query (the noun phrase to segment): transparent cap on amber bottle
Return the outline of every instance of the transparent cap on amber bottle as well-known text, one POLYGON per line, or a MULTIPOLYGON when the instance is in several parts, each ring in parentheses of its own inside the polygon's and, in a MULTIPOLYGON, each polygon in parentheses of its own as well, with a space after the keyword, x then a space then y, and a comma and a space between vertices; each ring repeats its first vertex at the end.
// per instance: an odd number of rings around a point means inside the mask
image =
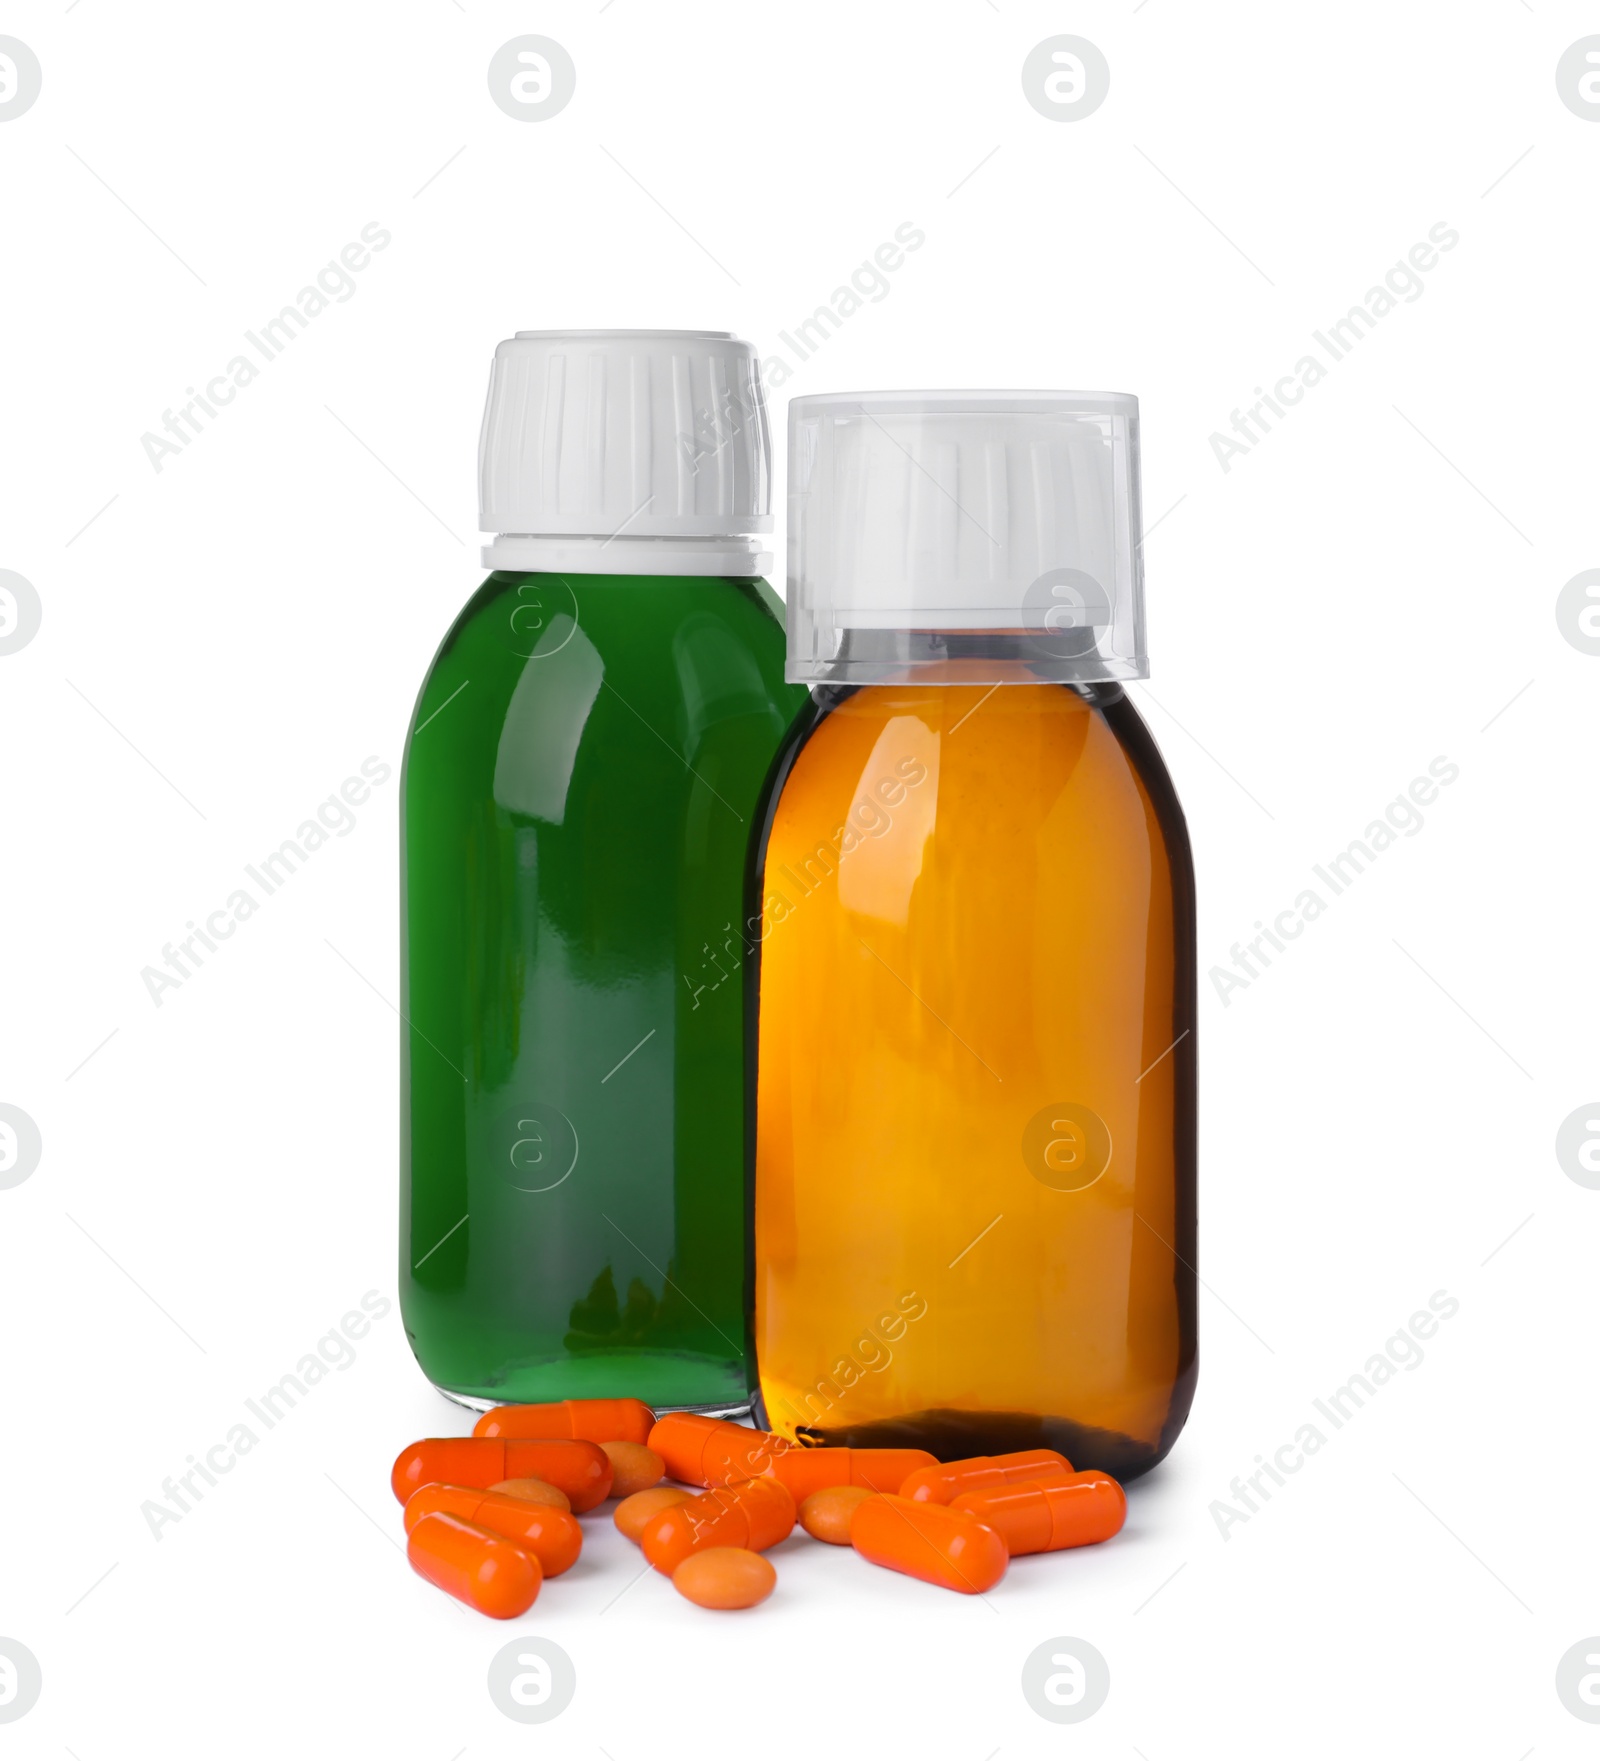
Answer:
POLYGON ((1137 398, 1109 392, 950 391, 827 394, 795 398, 789 412, 788 679, 793 682, 863 684, 906 678, 917 669, 963 681, 1086 683, 1146 677, 1137 398))

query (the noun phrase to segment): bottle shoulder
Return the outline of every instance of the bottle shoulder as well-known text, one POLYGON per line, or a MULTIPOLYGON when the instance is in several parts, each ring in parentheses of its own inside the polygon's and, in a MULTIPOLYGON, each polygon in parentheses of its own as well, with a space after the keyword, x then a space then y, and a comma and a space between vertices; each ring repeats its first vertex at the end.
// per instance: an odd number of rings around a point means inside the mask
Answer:
POLYGON ((781 661, 783 642, 782 604, 765 581, 752 577, 613 576, 502 570, 491 573, 457 614, 435 655, 435 666, 464 641, 488 641, 515 659, 550 654, 575 627, 600 651, 616 650, 620 655, 673 635, 682 627, 724 626, 764 656, 776 649, 781 661))
POLYGON ((505 708, 517 693, 563 692, 573 675, 598 674, 617 691, 656 698, 744 696, 769 700, 792 715, 804 698, 802 689, 785 684, 781 604, 765 582, 752 578, 608 576, 497 571, 485 580, 453 621, 427 670, 411 725, 415 730, 449 692, 471 676, 481 703, 505 708))
POLYGON ((1087 689, 1115 694, 1097 707, 1142 784, 1175 868, 1192 878, 1192 851, 1186 818, 1174 784, 1159 747, 1149 727, 1128 694, 1119 686, 1095 686, 1087 689))
POLYGON ((602 748, 608 765, 650 748, 680 763, 738 733, 770 752, 805 699, 803 691, 784 682, 784 629, 763 594, 766 584, 750 579, 560 575, 501 571, 490 575, 457 617, 431 664, 411 718, 407 764, 461 783, 553 761, 569 767, 579 749, 602 748))
POLYGON ((904 754, 935 776, 940 822, 951 828, 959 821, 986 822, 996 815, 1033 817, 1134 814, 1180 870, 1192 867, 1187 828, 1170 775, 1144 719, 1119 683, 924 684, 911 679, 897 685, 819 686, 787 735, 774 767, 768 802, 769 814, 815 812, 823 818, 849 807, 886 754, 904 754))

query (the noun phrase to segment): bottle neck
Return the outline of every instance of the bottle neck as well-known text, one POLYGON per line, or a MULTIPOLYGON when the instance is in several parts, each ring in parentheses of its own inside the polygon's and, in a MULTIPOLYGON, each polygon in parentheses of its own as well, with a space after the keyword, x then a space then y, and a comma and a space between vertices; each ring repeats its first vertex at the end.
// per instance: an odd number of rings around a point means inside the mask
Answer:
POLYGON ((1112 652, 1111 632, 1092 628, 1038 629, 1018 624, 1010 628, 886 628, 855 626, 836 631, 831 653, 797 657, 792 646, 787 675, 792 682, 820 685, 897 683, 962 684, 975 682, 1086 685, 1147 676, 1143 658, 1127 659, 1112 652))
POLYGON ((524 572, 645 576, 757 576, 769 573, 774 559, 755 536, 589 536, 498 534, 482 548, 482 562, 491 569, 524 572))

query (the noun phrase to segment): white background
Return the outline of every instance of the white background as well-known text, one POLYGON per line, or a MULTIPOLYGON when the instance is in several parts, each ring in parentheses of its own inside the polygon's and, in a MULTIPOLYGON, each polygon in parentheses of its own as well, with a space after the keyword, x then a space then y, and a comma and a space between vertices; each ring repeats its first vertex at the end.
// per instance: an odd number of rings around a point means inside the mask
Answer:
POLYGON ((279 0, 269 8, 15 1, 0 21, 43 65, 40 101, 0 130, 3 340, 0 562, 38 589, 42 631, 0 664, 5 919, 0 1094, 43 1133, 38 1171, 0 1198, 5 1404, 0 1630, 40 1659, 43 1697, 3 1739, 18 1756, 279 1755, 654 1757, 755 1743, 952 1757, 1429 1754, 1591 1756, 1600 1734, 1557 1700, 1557 1659, 1600 1626, 1594 1483, 1600 1196, 1562 1173, 1556 1129, 1597 1094, 1593 918, 1599 667, 1557 628, 1561 584, 1597 564, 1594 328, 1599 128, 1561 105, 1555 63, 1598 15, 1566 0, 1290 7, 956 0, 889 6, 279 0), (1254 984, 1202 1000, 1202 1373, 1193 1418, 1166 1466, 1135 1488, 1125 1535, 1099 1551, 1021 1561, 986 1599, 947 1595, 797 1538, 777 1550, 778 1594, 748 1618, 694 1611, 638 1563, 602 1524, 581 1563, 509 1631, 468 1614, 407 1572, 387 1467, 405 1441, 461 1423, 416 1371, 394 1312, 189 1514, 154 1538, 140 1510, 371 1291, 394 1295, 397 1080, 396 791, 404 725, 433 648, 477 581, 473 455, 492 346, 521 326, 729 327, 770 351, 907 220, 927 242, 776 396, 800 391, 974 385, 1126 388, 1143 399, 1152 687, 1133 688, 1175 775, 1196 842, 1202 973, 1273 916, 1441 754, 1461 776, 1254 984), (139 976, 372 754, 396 768, 356 819, 159 1009, 139 976), (185 452, 153 471, 140 441, 373 220, 393 243, 185 452), (1208 441, 1441 221, 1461 242, 1275 430, 1224 473, 1208 441), (1441 1289, 1460 1311, 1266 1506, 1222 1535, 1212 1508, 1441 1289), (488 1659, 517 1632, 556 1639, 578 1672, 571 1708, 539 1730, 509 1723, 486 1694, 488 1659), (515 122, 489 101, 489 56, 525 31, 555 37, 577 64, 576 98, 548 122, 515 122), (1108 1659, 1111 1695, 1092 1720, 1062 1730, 1023 1701, 1022 1660, 1055 1636, 1086 1638, 1108 1659), (1047 121, 1022 96, 1023 57, 1060 31, 1090 38, 1111 64, 1110 98, 1084 121, 1047 121))

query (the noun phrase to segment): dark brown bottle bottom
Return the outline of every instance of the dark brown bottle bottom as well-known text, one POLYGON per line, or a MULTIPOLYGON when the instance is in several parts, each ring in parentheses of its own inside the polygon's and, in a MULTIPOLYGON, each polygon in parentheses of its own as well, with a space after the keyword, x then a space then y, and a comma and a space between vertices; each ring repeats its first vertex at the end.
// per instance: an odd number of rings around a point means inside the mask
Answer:
MULTIPOLYGON (((871 1423, 798 1427, 796 1437, 803 1445, 863 1448, 922 1448, 942 1461, 1044 1448, 1056 1450, 1068 1459, 1076 1470, 1105 1472, 1124 1484, 1148 1472, 1166 1456, 1183 1425, 1192 1398, 1195 1376, 1192 1368, 1174 1392, 1174 1400, 1159 1440, 1152 1442, 1064 1418, 1020 1412, 994 1412, 935 1409, 871 1423)), ((765 1424, 764 1407, 757 1406, 757 1423, 765 1424)))

